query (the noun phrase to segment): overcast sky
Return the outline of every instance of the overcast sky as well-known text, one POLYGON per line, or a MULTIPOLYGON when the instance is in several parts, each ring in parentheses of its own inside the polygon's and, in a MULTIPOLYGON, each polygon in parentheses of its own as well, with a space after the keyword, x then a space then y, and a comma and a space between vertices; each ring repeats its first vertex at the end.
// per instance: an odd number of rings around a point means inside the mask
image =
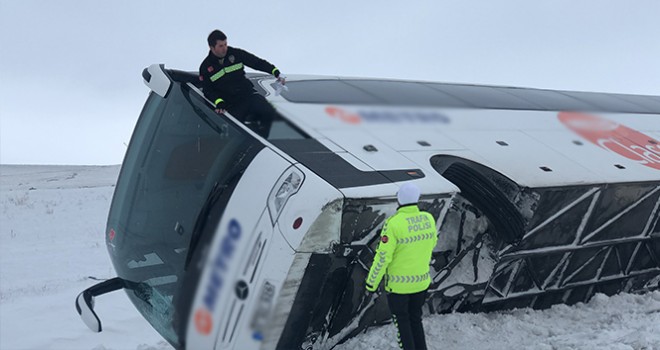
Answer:
POLYGON ((82 0, 0 0, 0 164, 120 164, 148 90, 140 78, 142 69, 153 63, 164 63, 166 67, 195 71, 207 53, 206 35, 217 27, 229 36, 229 45, 246 49, 278 66, 284 74, 339 75, 490 84, 571 90, 613 92, 660 95, 660 0, 553 0, 539 1, 522 0, 344 1, 208 1, 120 0, 104 1, 82 0))

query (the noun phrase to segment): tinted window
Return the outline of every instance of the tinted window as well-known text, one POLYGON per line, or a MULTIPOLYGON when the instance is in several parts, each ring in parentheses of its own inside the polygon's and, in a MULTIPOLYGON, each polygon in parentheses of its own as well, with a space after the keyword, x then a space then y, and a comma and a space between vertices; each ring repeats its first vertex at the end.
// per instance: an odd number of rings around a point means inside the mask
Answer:
POLYGON ((547 110, 585 110, 640 113, 660 113, 660 97, 582 92, 573 92, 507 87, 492 87, 488 86, 378 80, 340 80, 323 79, 319 80, 297 81, 288 82, 289 90, 282 92, 282 96, 290 101, 299 103, 387 105, 442 107, 469 107, 502 109, 547 110))
POLYGON ((497 90, 503 91, 531 102, 545 109, 552 110, 587 110, 595 108, 592 105, 560 93, 555 91, 547 90, 502 87, 497 90))
POLYGON ((581 100, 596 106, 600 110, 608 111, 642 113, 648 113, 649 111, 642 107, 618 98, 614 97, 613 94, 604 94, 584 92, 562 92, 561 93, 581 100))
POLYGON ((291 102, 308 103, 323 103, 352 104, 378 104, 383 102, 362 90, 338 80, 314 80, 312 81, 300 81, 286 82, 290 90, 282 92, 282 96, 291 102))
POLYGON ((660 114, 660 98, 652 96, 629 95, 619 94, 615 94, 616 97, 635 104, 648 110, 648 111, 660 114))
POLYGON ((387 104, 415 106, 454 107, 466 107, 467 104, 447 94, 420 83, 391 81, 361 80, 346 80, 347 84, 368 92, 387 104))
POLYGON ((645 96, 647 99, 660 103, 660 96, 645 96))
POLYGON ((541 107, 525 100, 493 87, 466 85, 458 85, 436 84, 429 83, 428 86, 443 92, 467 102, 475 107, 505 109, 538 109, 541 107))

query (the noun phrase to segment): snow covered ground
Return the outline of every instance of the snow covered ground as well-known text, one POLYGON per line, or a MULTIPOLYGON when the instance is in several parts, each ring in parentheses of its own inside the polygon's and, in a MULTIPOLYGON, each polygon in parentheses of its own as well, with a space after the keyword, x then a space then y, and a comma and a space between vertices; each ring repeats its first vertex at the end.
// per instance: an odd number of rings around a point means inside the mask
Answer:
MULTIPOLYGON (((451 314, 425 318, 424 325, 429 349, 462 349, 469 350, 492 349, 528 349, 551 350, 567 349, 585 350, 608 349, 627 350, 660 350, 660 292, 656 291, 645 295, 624 294, 608 297, 599 293, 587 304, 578 304, 573 306, 557 305, 547 310, 518 309, 510 311, 485 314, 451 314)), ((393 324, 368 331, 360 337, 352 339, 335 349, 347 350, 352 349, 358 350, 375 349, 382 350, 399 349, 396 345, 396 331, 393 324)))
POLYGON ((115 276, 104 242, 105 223, 119 167, 27 166, 0 166, 0 349, 141 349, 172 349, 139 314, 122 291, 96 298, 96 308, 105 330, 101 333, 93 333, 83 324, 75 310, 74 301, 79 292, 98 282, 89 278, 107 279, 115 276))
MULTIPOLYGON (((104 242, 105 222, 119 167, 43 166, 24 166, 0 165, 0 349, 93 349, 98 350, 121 349, 156 350, 171 348, 137 312, 123 292, 116 292, 97 298, 96 309, 103 323, 104 331, 98 334, 88 330, 75 311, 74 300, 79 292, 98 282, 92 278, 103 279, 115 276, 104 242)), ((660 291, 643 295, 624 294, 612 297, 597 295, 590 303, 571 306, 559 305, 543 311, 524 309, 486 314, 453 314, 436 316, 424 319, 429 349, 543 349, 660 349, 660 291)), ((336 348, 343 350, 364 349, 397 350, 394 325, 372 329, 336 348)))

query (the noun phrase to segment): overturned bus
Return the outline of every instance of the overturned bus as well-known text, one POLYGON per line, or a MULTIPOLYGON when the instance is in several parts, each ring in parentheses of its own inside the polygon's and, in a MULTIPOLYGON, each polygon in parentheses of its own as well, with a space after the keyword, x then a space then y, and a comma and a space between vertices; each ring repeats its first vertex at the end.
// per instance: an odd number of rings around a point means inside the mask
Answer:
POLYGON ((364 285, 383 221, 397 210, 396 193, 401 183, 414 182, 422 189, 421 208, 435 215, 439 238, 431 263, 432 282, 424 310, 426 315, 456 311, 488 311, 520 307, 545 308, 555 304, 584 302, 596 293, 641 292, 660 288, 660 97, 405 81, 306 76, 289 77, 287 91, 277 94, 272 76, 250 74, 252 83, 280 113, 266 140, 228 114, 218 115, 199 89, 197 75, 152 64, 142 73, 150 92, 136 126, 120 172, 105 231, 107 247, 118 277, 88 288, 76 298, 76 308, 89 328, 100 333, 102 324, 93 309, 94 297, 123 288, 137 309, 162 336, 177 349, 329 349, 365 329, 391 321, 384 295, 376 294, 365 300, 364 285))

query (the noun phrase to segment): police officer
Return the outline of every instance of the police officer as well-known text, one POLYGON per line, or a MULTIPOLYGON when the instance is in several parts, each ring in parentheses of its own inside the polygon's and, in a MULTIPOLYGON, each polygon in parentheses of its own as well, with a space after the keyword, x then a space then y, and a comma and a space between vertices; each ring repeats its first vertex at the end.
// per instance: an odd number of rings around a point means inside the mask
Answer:
POLYGON ((250 127, 264 138, 268 136, 273 119, 278 117, 277 113, 270 103, 255 90, 251 82, 246 78, 244 68, 245 66, 274 75, 280 84, 284 85, 285 81, 280 72, 274 65, 242 49, 227 46, 227 37, 221 30, 214 30, 209 35, 207 39, 210 50, 207 56, 200 65, 199 76, 204 94, 209 100, 215 104, 217 113, 222 113, 226 110, 241 122, 260 122, 258 123, 250 123, 250 127))
POLYGON ((396 213, 385 221, 381 234, 381 238, 373 262, 366 280, 366 289, 370 292, 376 291, 381 280, 385 275, 385 288, 390 309, 393 315, 393 319, 398 331, 397 335, 400 347, 405 350, 420 349, 427 349, 422 322, 422 309, 430 282, 430 266, 431 255, 437 241, 436 222, 430 213, 420 211, 417 204, 420 196, 420 189, 412 183, 405 183, 400 189, 397 194, 399 206, 396 213))

